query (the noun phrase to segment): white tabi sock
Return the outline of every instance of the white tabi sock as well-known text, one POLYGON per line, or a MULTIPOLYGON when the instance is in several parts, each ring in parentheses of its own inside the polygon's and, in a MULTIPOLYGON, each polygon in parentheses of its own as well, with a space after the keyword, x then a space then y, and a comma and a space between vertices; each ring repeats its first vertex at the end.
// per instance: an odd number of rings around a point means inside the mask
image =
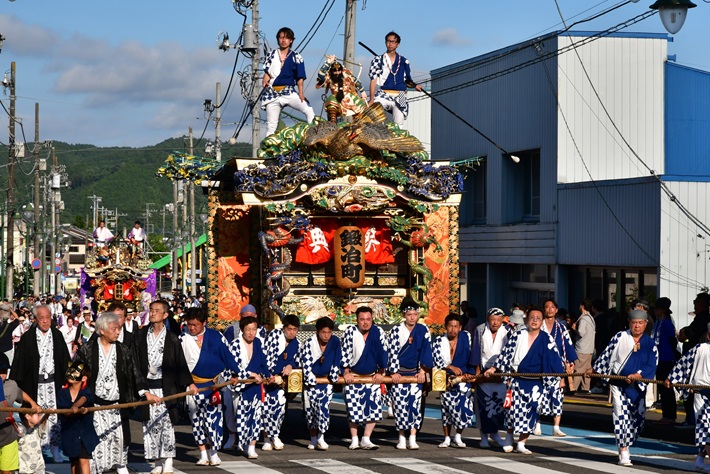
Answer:
POLYGON ((201 450, 200 453, 200 460, 208 460, 208 457, 207 450, 201 450))
POLYGON ((168 472, 173 472, 173 458, 169 457, 163 460, 163 471, 168 472))
MULTIPOLYGON (((455 442, 460 442, 462 441, 460 433, 456 433, 454 437, 455 442)), ((482 439, 485 437, 487 441, 487 435, 483 434, 482 435, 482 439)))

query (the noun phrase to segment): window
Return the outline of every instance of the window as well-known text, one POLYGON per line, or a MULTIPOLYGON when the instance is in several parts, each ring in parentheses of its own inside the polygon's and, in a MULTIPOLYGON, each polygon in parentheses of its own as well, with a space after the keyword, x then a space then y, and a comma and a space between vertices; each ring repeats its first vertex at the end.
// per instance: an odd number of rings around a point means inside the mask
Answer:
POLYGON ((539 151, 535 151, 524 157, 521 157, 521 165, 523 165, 524 182, 523 199, 523 220, 534 220, 539 221, 540 209, 540 158, 539 151))
POLYGON ((512 159, 504 159, 504 170, 505 190, 503 196, 505 204, 505 221, 510 223, 519 222, 539 222, 540 214, 540 154, 539 149, 512 153, 521 159, 517 164, 512 159))
POLYGON ((486 220, 486 180, 487 170, 485 158, 471 169, 467 170, 464 182, 464 194, 462 198, 460 213, 460 221, 461 225, 476 225, 485 224, 486 220))

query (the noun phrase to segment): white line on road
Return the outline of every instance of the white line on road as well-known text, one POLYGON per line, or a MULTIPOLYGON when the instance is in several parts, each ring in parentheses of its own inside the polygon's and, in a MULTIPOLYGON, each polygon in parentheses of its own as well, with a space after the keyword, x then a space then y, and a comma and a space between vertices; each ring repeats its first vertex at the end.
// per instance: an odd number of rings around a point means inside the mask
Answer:
POLYGON ((373 471, 333 459, 322 459, 313 459, 291 460, 290 461, 310 468, 315 469, 331 474, 372 474, 376 471, 373 471))
POLYGON ((615 474, 648 474, 648 471, 631 467, 619 466, 616 461, 619 457, 614 457, 614 462, 603 462, 587 460, 576 458, 554 457, 546 457, 543 459, 570 465, 587 470, 593 470, 607 473, 612 472, 615 474))
POLYGON ((280 471, 258 465, 249 461, 224 461, 217 467, 228 472, 238 474, 280 474, 280 471))
POLYGON ((559 474, 559 471, 541 467, 535 466, 529 463, 522 462, 511 459, 491 456, 492 457, 458 457, 459 460, 480 464, 493 468, 503 470, 507 472, 521 474, 559 474))
POLYGON ((433 463, 413 458, 408 458, 373 458, 374 460, 417 472, 423 474, 470 474, 469 472, 457 469, 447 466, 433 463))

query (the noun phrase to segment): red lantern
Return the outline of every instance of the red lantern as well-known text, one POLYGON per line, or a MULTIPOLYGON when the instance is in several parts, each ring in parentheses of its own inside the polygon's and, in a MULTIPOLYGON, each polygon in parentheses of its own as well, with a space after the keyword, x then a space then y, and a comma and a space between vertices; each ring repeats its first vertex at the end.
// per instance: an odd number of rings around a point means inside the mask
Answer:
POLYGON ((334 248, 335 278, 337 286, 344 289, 361 287, 364 283, 365 271, 365 260, 364 237, 362 230, 356 226, 342 226, 335 231, 334 248))

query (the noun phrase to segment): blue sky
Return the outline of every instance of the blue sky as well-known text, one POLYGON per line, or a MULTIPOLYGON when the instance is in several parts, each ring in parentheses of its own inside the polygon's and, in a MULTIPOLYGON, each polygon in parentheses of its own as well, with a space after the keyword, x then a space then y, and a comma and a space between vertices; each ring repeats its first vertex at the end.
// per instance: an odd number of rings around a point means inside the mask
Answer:
MULTIPOLYGON (((6 39, 0 57, 0 72, 9 71, 12 60, 17 63, 17 114, 23 121, 28 142, 34 138, 34 103, 40 102, 40 139, 108 146, 149 146, 169 137, 186 134, 190 125, 198 136, 205 125, 202 101, 214 98, 216 81, 225 93, 237 52, 221 52, 216 47, 217 34, 227 31, 234 42, 239 35, 242 19, 229 0, 125 0, 117 3, 100 0, 0 0, 0 32, 6 39)), ((426 77, 429 70, 486 53, 561 28, 561 22, 554 0, 440 0, 436 2, 358 0, 356 38, 379 52, 384 49, 383 34, 393 29, 403 36, 399 51, 410 60, 416 81, 426 77)), ((296 45, 313 23, 327 0, 260 0, 260 26, 270 46, 275 46, 274 35, 280 26, 289 26, 296 31, 296 45)), ((669 54, 676 54, 678 63, 710 71, 709 39, 710 3, 698 0, 698 7, 690 11, 685 25, 669 45, 669 54)), ((345 0, 337 0, 303 54, 309 76, 307 94, 317 112, 321 110, 320 93, 314 90, 314 76, 325 54, 342 55, 345 0)), ((627 4, 575 30, 595 31, 606 29, 645 12, 652 0, 627 4)), ((565 19, 570 23, 625 2, 594 0, 558 0, 565 19)), ((244 104, 237 89, 222 110, 223 139, 232 135, 244 104)), ((659 33, 665 31, 657 15, 624 30, 659 33)), ((355 59, 363 64, 361 78, 365 79, 371 55, 358 45, 355 59)), ((240 135, 240 141, 250 141, 250 120, 240 135)), ((7 127, 1 126, 0 142, 7 143, 7 127)), ((205 136, 215 136, 211 123, 205 136)), ((240 59, 238 70, 247 64, 240 59)), ((0 97, 7 107, 9 98, 0 97)))

